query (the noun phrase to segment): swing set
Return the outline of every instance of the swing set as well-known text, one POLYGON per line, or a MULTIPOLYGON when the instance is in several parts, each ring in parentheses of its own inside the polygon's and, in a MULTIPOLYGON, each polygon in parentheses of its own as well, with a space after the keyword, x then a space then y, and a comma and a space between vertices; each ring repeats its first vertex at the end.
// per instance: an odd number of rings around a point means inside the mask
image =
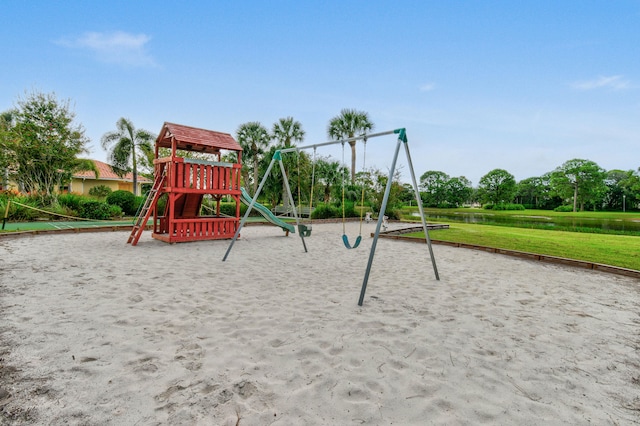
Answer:
MULTIPOLYGON (((366 144, 368 139, 397 133, 397 141, 387 181, 378 219, 359 298, 358 305, 362 306, 380 232, 383 225, 384 215, 387 205, 398 158, 400 147, 404 146, 408 165, 411 175, 413 187, 430 256, 436 280, 440 280, 432 248, 415 174, 410 155, 405 128, 364 135, 312 145, 288 148, 276 151, 248 207, 222 260, 226 260, 239 236, 243 226, 255 205, 265 183, 270 174, 275 163, 278 162, 284 181, 288 199, 293 211, 298 231, 305 253, 308 252, 305 239, 311 235, 311 225, 301 224, 301 217, 298 213, 287 178, 287 174, 282 159, 282 155, 293 152, 313 148, 314 152, 312 171, 312 194, 315 175, 315 151, 319 147, 337 144, 342 144, 343 164, 344 162, 344 144, 347 142, 364 140, 363 170, 366 165, 366 144)), ((347 249, 356 249, 362 241, 362 208, 360 215, 360 231, 354 243, 350 244, 346 231, 345 207, 345 179, 343 170, 342 181, 343 233, 342 237, 343 243, 347 249)), ((364 205, 364 186, 363 184, 361 200, 364 205)), ((312 205, 312 195, 310 201, 310 210, 312 205)))
MULTIPOLYGON (((350 244, 348 237, 346 234, 346 224, 345 201, 345 170, 343 167, 342 172, 342 219, 343 233, 342 237, 343 243, 347 249, 354 249, 358 247, 362 240, 362 228, 363 214, 365 191, 365 186, 363 182, 361 193, 361 201, 360 218, 359 233, 353 245, 350 244)), ((366 169, 366 147, 367 137, 363 136, 363 173, 366 169)), ((345 164, 345 142, 342 142, 342 163, 345 164)))

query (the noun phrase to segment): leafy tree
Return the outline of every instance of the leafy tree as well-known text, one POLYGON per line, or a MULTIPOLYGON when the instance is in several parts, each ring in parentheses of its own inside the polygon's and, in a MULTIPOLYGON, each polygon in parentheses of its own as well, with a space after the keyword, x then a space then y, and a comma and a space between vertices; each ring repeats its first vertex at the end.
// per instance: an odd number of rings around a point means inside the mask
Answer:
POLYGON ((521 180, 517 185, 517 190, 516 197, 519 203, 528 206, 527 208, 542 208, 549 195, 549 189, 548 182, 542 177, 532 177, 521 180))
POLYGON ((626 199, 625 208, 633 208, 637 209, 640 208, 640 168, 636 171, 629 171, 628 179, 625 179, 621 184, 624 188, 626 199))
POLYGON ((494 169, 482 177, 479 182, 478 188, 482 201, 494 204, 509 203, 513 201, 516 191, 516 182, 514 176, 504 169, 494 169))
MULTIPOLYGON (((367 113, 363 111, 358 111, 354 109, 343 109, 339 115, 331 119, 328 128, 328 134, 330 138, 339 139, 344 139, 362 135, 374 128, 374 124, 371 122, 367 113)), ((355 183, 356 167, 356 141, 348 141, 351 148, 351 181, 355 183)))
POLYGON ((400 219, 399 215, 395 212, 402 207, 402 202, 401 195, 404 190, 403 186, 400 182, 401 174, 399 170, 396 170, 393 176, 389 194, 385 211, 381 212, 382 203, 389 178, 388 174, 383 173, 378 170, 371 170, 371 176, 373 183, 372 189, 374 192, 374 210, 378 211, 379 213, 395 219, 400 219))
POLYGON ((403 203, 412 203, 416 200, 416 196, 414 190, 413 185, 409 183, 405 183, 403 184, 402 185, 402 190, 400 194, 399 193, 399 197, 403 203))
POLYGON ((423 192, 423 202, 429 207, 436 207, 443 206, 447 200, 447 183, 450 179, 450 176, 443 172, 439 171, 427 171, 420 176, 420 187, 423 192))
MULTIPOLYGON (((11 112, 14 121, 12 126, 5 125, 2 140, 3 161, 9 162, 12 176, 24 190, 39 195, 43 204, 55 204, 58 188, 70 182, 73 173, 80 170, 91 170, 98 174, 95 164, 89 160, 78 159, 77 155, 88 152, 86 146, 88 139, 84 134, 83 126, 72 123, 76 115, 69 109, 69 101, 59 102, 54 94, 33 93, 18 101, 18 108, 11 112)), ((3 121, 10 116, 6 112, 3 121)))
POLYGON ((137 196, 137 184, 139 169, 139 154, 144 158, 148 158, 154 154, 153 142, 155 139, 155 135, 147 130, 141 129, 136 129, 131 120, 124 118, 120 118, 116 124, 117 130, 107 133, 102 136, 101 143, 105 150, 111 150, 109 159, 112 169, 120 176, 124 176, 127 172, 132 172, 133 176, 133 194, 137 196))
MULTIPOLYGON (((300 152, 296 155, 290 154, 281 156, 286 171, 289 185, 294 201, 301 204, 310 197, 309 193, 311 184, 311 160, 306 152, 300 152)), ((284 206, 289 207, 289 203, 284 180, 279 167, 275 165, 271 172, 267 177, 261 192, 261 195, 267 198, 272 207, 276 206, 282 201, 284 206)), ((268 166, 271 162, 275 153, 279 148, 276 146, 271 146, 269 151, 265 154, 260 164, 260 174, 264 176, 268 166)))
MULTIPOLYGON (((260 162, 265 151, 269 145, 271 138, 266 128, 260 122, 249 122, 240 125, 236 132, 236 139, 243 149, 243 161, 248 167, 253 169, 252 184, 253 194, 256 193, 259 182, 259 172, 260 162)), ((249 177, 247 172, 245 177, 249 177)), ((249 181, 245 179, 245 182, 249 181)))
POLYGON ((447 182, 445 187, 446 195, 446 201, 454 207, 458 207, 471 200, 473 192, 472 184, 470 180, 463 176, 450 178, 447 182))
POLYGON ((13 162, 13 152, 11 148, 13 139, 16 136, 12 134, 11 130, 15 123, 16 110, 8 110, 0 114, 0 170, 2 170, 2 176, 0 176, 0 181, 2 189, 7 189, 9 174, 9 169, 13 162))
POLYGON ((606 191, 606 186, 604 181, 607 173, 593 161, 580 159, 573 159, 566 162, 551 173, 551 186, 555 192, 565 199, 572 199, 573 203, 573 211, 576 212, 578 204, 580 204, 580 211, 584 210, 585 203, 590 202, 595 205, 596 201, 602 197, 606 191))
POLYGON ((608 189, 604 199, 605 208, 612 210, 625 210, 633 208, 638 205, 640 194, 640 175, 632 170, 625 171, 621 170, 611 170, 606 173, 605 184, 608 189))
MULTIPOLYGON (((277 146, 284 148, 288 148, 295 145, 295 142, 299 142, 303 141, 305 133, 300 122, 293 119, 293 117, 288 117, 284 118, 280 118, 272 127, 272 137, 276 142, 277 146)), ((285 207, 289 207, 289 200, 287 196, 283 196, 283 204, 285 207)), ((283 181, 282 186, 282 194, 285 194, 286 189, 283 181)))
POLYGON ((603 200, 603 207, 608 210, 623 210, 623 196, 625 195, 623 186, 621 184, 628 176, 627 172, 620 170, 611 170, 606 172, 605 183, 607 190, 603 200))

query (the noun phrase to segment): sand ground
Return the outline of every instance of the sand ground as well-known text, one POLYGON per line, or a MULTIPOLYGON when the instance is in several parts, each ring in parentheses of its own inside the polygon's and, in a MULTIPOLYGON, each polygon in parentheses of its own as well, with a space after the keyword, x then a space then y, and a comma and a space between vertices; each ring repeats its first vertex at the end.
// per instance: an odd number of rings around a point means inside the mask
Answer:
MULTIPOLYGON (((370 425, 583 424, 640 425, 640 282, 636 279, 445 246, 433 246, 441 280, 436 282, 426 245, 380 239, 362 308, 357 303, 372 240, 367 236, 357 250, 345 250, 340 240, 341 224, 315 225, 305 254, 298 236, 286 237, 277 227, 247 226, 225 262, 221 261, 230 241, 212 241, 171 245, 156 241, 146 231, 136 248, 125 244, 128 232, 50 235, 0 240, 0 424, 184 425, 370 425)), ((351 234, 358 233, 356 224, 349 224, 351 234)))

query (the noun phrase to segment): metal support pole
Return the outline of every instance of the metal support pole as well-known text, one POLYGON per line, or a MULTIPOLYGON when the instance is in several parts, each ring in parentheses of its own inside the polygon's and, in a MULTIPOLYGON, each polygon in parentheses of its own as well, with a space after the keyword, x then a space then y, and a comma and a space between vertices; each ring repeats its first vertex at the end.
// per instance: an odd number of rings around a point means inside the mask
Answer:
POLYGON ((3 220, 2 226, 2 230, 5 230, 5 227, 6 221, 8 217, 10 204, 11 204, 11 200, 7 198, 7 204, 4 215, 3 220))
POLYGON ((434 255, 426 221, 423 207, 412 162, 409 150, 408 144, 409 143, 405 141, 404 143, 409 169, 411 173, 412 181, 421 219, 426 241, 429 251, 434 272, 436 280, 439 280, 439 276, 434 255))
POLYGON ((222 260, 225 262, 233 246, 239 235, 241 230, 249 215, 268 177, 274 163, 276 159, 274 154, 274 157, 271 161, 263 178, 247 209, 247 210, 241 221, 227 250, 222 260))
POLYGON ((282 159, 280 155, 278 155, 279 159, 279 162, 285 185, 290 204, 293 207, 293 211, 296 222, 296 229, 298 229, 298 233, 302 241, 305 253, 307 253, 307 249, 305 240, 303 235, 300 231, 300 226, 299 228, 300 223, 299 218, 293 197, 291 191, 288 181, 285 168, 282 159))
POLYGON ((400 147, 401 140, 399 137, 395 150, 385 191, 380 209, 379 215, 373 240, 367 265, 359 299, 358 305, 362 307, 371 268, 379 235, 387 205, 391 187, 392 185, 394 173, 400 147))

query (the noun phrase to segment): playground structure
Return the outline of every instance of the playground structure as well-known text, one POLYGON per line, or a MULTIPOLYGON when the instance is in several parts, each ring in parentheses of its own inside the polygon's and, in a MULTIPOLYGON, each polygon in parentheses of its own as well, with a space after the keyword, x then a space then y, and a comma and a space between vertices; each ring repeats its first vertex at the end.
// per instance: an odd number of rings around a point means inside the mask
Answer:
MULTIPOLYGON (((344 144, 348 142, 362 140, 366 143, 368 139, 389 135, 397 134, 397 141, 390 169, 371 248, 359 298, 358 305, 362 306, 381 228, 386 225, 386 218, 385 214, 400 149, 404 145, 408 165, 411 175, 413 187, 425 237, 436 280, 440 280, 437 268, 420 195, 408 145, 408 141, 405 128, 394 130, 358 136, 345 139, 325 142, 319 144, 288 148, 276 151, 260 183, 256 192, 250 202, 247 210, 235 232, 222 261, 226 261, 252 209, 258 205, 257 200, 267 179, 271 172, 275 163, 279 164, 288 198, 293 211, 299 235, 301 239, 305 253, 307 252, 305 237, 310 235, 309 230, 301 223, 289 185, 286 171, 282 159, 285 154, 311 148, 315 151, 318 147, 337 144, 344 144)), ((351 248, 347 241, 343 241, 346 247, 351 248)), ((346 240, 346 235, 343 235, 343 240, 346 240)))
MULTIPOLYGON (((240 175, 242 163, 242 148, 229 134, 165 122, 156 140, 154 166, 154 183, 136 219, 134 226, 127 242, 136 245, 151 215, 153 215, 153 238, 170 243, 233 238, 238 229, 240 218, 240 203, 251 199, 241 186, 240 175), (235 215, 221 215, 220 203, 224 196, 235 201, 235 215), (216 203, 214 214, 205 216, 201 214, 204 196, 210 196, 216 203), (215 161, 179 157, 179 151, 186 151, 209 154, 215 161), (236 153, 237 163, 222 162, 222 151, 236 153), (168 157, 160 157, 160 148, 169 148, 170 152, 168 157), (160 204, 165 204, 161 212, 160 204), (164 203, 158 202, 164 198, 164 203)), ((272 223, 282 228, 287 232, 294 232, 293 226, 280 221, 262 206, 256 208, 272 223)))

